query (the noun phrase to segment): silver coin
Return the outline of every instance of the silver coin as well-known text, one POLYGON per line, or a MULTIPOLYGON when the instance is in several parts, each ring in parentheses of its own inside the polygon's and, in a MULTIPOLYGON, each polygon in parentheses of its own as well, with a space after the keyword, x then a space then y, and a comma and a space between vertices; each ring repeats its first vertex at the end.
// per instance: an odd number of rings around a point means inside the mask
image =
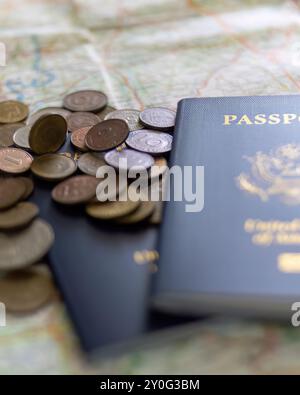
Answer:
POLYGON ((148 108, 140 113, 140 119, 143 125, 152 129, 160 130, 162 131, 167 130, 171 130, 174 128, 175 124, 176 112, 167 108, 159 107, 154 107, 152 108, 148 108))
POLYGON ((80 156, 80 157, 78 161, 78 168, 84 173, 88 175, 95 176, 96 176, 97 170, 102 166, 106 165, 106 163, 104 159, 104 154, 102 153, 92 153, 88 152, 80 156))
POLYGON ((125 121, 128 125, 129 130, 132 131, 139 130, 143 128, 143 126, 140 121, 139 117, 140 115, 140 111, 136 110, 126 109, 122 109, 124 110, 116 110, 107 114, 105 117, 105 120, 112 119, 120 119, 125 121))
POLYGON ((71 115, 71 111, 58 107, 45 107, 47 108, 43 108, 34 113, 35 114, 30 115, 26 123, 28 125, 33 125, 41 116, 46 115, 53 114, 57 114, 63 116, 67 121, 68 116, 71 115))
POLYGON ((105 154, 105 159, 106 163, 115 168, 121 170, 127 170, 134 169, 138 171, 142 171, 149 168, 154 164, 154 160, 152 156, 148 154, 125 148, 121 151, 115 150, 110 151, 105 154))
POLYGON ((29 226, 22 230, 11 232, 0 232, 0 266, 1 270, 14 270, 23 268, 37 262, 49 251, 54 241, 54 233, 51 226, 43 220, 35 219, 29 226))
POLYGON ((161 154, 171 151, 173 138, 170 134, 161 132, 153 131, 145 129, 146 130, 141 130, 135 131, 130 133, 126 141, 127 145, 132 148, 139 151, 154 154, 161 154))
POLYGON ((29 135, 31 128, 31 126, 25 126, 20 128, 14 133, 13 138, 14 144, 18 147, 26 149, 30 149, 29 140, 29 135))

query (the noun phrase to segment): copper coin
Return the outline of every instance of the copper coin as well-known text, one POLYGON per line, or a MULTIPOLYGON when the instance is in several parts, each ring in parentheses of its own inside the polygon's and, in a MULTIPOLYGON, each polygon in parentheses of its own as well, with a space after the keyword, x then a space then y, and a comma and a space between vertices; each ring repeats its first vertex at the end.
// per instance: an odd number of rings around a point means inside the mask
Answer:
POLYGON ((26 119, 29 113, 29 109, 27 105, 21 102, 12 100, 10 100, 6 101, 0 102, 0 123, 15 123, 20 122, 26 119))
POLYGON ((75 130, 80 129, 84 127, 92 126, 100 122, 100 118, 95 114, 90 112, 75 112, 70 115, 67 119, 68 126, 68 130, 73 133, 75 130))
POLYGON ((68 110, 64 109, 60 107, 47 107, 41 109, 29 116, 26 123, 29 126, 34 124, 41 116, 53 114, 61 115, 63 117, 67 120, 68 116, 72 113, 68 110))
POLYGON ((100 119, 100 121, 104 121, 107 114, 116 110, 114 107, 107 105, 105 108, 98 113, 97 114, 97 115, 100 119))
POLYGON ((152 156, 148 154, 125 148, 121 151, 113 150, 106 153, 104 157, 107 164, 117 169, 126 171, 131 169, 135 169, 137 171, 141 171, 145 170, 149 168, 154 164, 154 160, 152 156))
POLYGON ((98 169, 103 166, 106 166, 106 163, 104 159, 104 154, 102 153, 93 153, 89 152, 80 156, 80 157, 78 161, 78 168, 84 173, 92 176, 96 176, 97 172, 98 169))
POLYGON ((63 105, 66 109, 77 112, 98 112, 104 108, 107 104, 107 96, 103 93, 99 91, 93 90, 83 90, 74 92, 66 96, 63 101, 63 105))
POLYGON ((27 152, 21 149, 17 148, 2 148, 0 151, 0 171, 11 174, 18 174, 26 172, 30 167, 33 160, 32 156, 27 152))
POLYGON ((24 196, 26 189, 25 183, 18 177, 16 178, 0 178, 0 210, 6 209, 14 205, 15 204, 24 196))
POLYGON ((172 144, 173 138, 170 134, 161 132, 144 129, 145 130, 141 130, 135 131, 130 133, 125 143, 130 147, 136 150, 152 154, 162 154, 168 152, 172 149, 172 144))
POLYGON ((129 132, 128 126, 126 122, 122 120, 112 119, 114 120, 107 120, 97 124, 91 128, 86 137, 85 144, 86 142, 87 147, 94 151, 104 151, 112 149, 120 145, 127 139, 129 132))
POLYGON ((159 107, 154 107, 152 108, 148 108, 140 113, 140 120, 142 124, 151 129, 154 129, 164 131, 172 130, 175 126, 176 112, 167 108, 159 107))
POLYGON ((34 311, 47 303, 54 297, 55 293, 55 287, 54 289, 52 278, 48 270, 40 270, 44 268, 39 266, 7 273, 0 279, 0 299, 5 305, 8 312, 15 313, 24 313, 34 311))
POLYGON ((52 191, 52 196, 53 200, 59 203, 67 205, 71 205, 85 203, 89 201, 96 196, 96 189, 99 182, 96 178, 91 176, 85 175, 78 175, 70 178, 58 184, 52 191))
POLYGON ((13 137, 15 132, 20 128, 24 126, 24 124, 22 123, 10 123, 12 124, 0 125, 0 147, 9 147, 14 145, 13 137))
POLYGON ((28 202, 21 202, 16 205, 4 211, 0 211, 0 230, 13 230, 27 225, 37 216, 39 212, 39 208, 35 204, 28 202))
POLYGON ((85 127, 75 130, 71 135, 71 143, 79 150, 84 152, 88 150, 85 144, 85 139, 88 132, 91 128, 91 126, 87 126, 89 127, 85 127))
POLYGON ((77 165, 75 160, 62 154, 46 154, 35 158, 31 166, 31 170, 34 175, 45 180, 50 181, 56 181, 64 179, 74 174, 77 169, 77 165))
POLYGON ((64 143, 66 139, 67 133, 67 123, 65 119, 61 115, 53 114, 45 115, 41 117, 32 125, 31 130, 29 136, 29 143, 30 147, 34 153, 41 155, 41 154, 50 153, 56 152, 64 143))

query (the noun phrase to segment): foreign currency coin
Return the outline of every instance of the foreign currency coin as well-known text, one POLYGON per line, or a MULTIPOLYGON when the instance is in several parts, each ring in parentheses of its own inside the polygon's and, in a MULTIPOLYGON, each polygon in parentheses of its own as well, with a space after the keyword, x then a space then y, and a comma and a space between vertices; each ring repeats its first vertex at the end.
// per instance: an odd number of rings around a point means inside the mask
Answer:
POLYGON ((100 121, 104 121, 107 114, 116 110, 114 107, 107 105, 105 108, 98 113, 97 114, 97 115, 100 119, 100 121))
POLYGON ((87 126, 89 127, 85 127, 75 130, 71 135, 71 142, 75 148, 76 147, 79 150, 83 152, 88 151, 88 149, 85 144, 85 139, 87 134, 91 127, 92 126, 87 126))
POLYGON ((102 203, 92 203, 86 206, 86 213, 90 216, 96 219, 106 220, 110 220, 122 217, 131 213, 137 209, 140 203, 139 201, 133 202, 135 201, 127 200, 125 201, 106 202, 102 203))
POLYGON ((127 139, 129 132, 128 126, 126 122, 122 120, 115 119, 103 121, 92 127, 87 134, 85 142, 88 148, 94 151, 104 151, 112 149, 120 145, 127 139))
POLYGON ((96 176, 97 172, 98 169, 103 166, 106 166, 106 163, 104 159, 104 154, 102 153, 86 153, 82 155, 81 155, 78 161, 78 168, 84 173, 88 175, 95 176, 96 176))
POLYGON ((70 115, 67 119, 68 127, 69 132, 74 132, 75 130, 90 126, 90 127, 98 123, 100 123, 100 119, 96 114, 89 112, 75 112, 70 115))
POLYGON ((152 156, 148 154, 125 148, 121 151, 114 150, 110 151, 105 154, 104 158, 107 164, 119 170, 125 170, 123 171, 129 170, 134 168, 137 171, 141 171, 145 170, 149 168, 154 164, 154 160, 152 156))
POLYGON ((23 268, 37 262, 47 254, 51 247, 54 241, 54 233, 51 226, 41 219, 35 219, 29 226, 22 230, 6 232, 0 232, 0 270, 14 270, 23 268))
POLYGON ((154 107, 152 108, 148 108, 140 113, 140 120, 142 124, 151 129, 159 130, 164 131, 169 131, 173 129, 175 125, 176 112, 166 108, 158 107, 154 107))
POLYGON ((85 175, 78 175, 70 178, 58 184, 52 191, 52 196, 53 200, 60 204, 71 205, 86 203, 95 197, 96 193, 96 189, 99 182, 96 178, 91 176, 85 175))
POLYGON ((30 126, 24 126, 20 128, 14 133, 13 138, 14 144, 19 147, 25 149, 30 149, 29 142, 29 135, 31 128, 30 126))
POLYGON ((63 106, 67 109, 71 111, 80 112, 98 112, 102 110, 107 104, 107 96, 103 93, 99 91, 93 90, 82 90, 75 92, 71 93, 66 96, 63 101, 63 106))
POLYGON ((41 270, 41 267, 33 267, 5 274, 4 276, 0 278, 0 299, 5 305, 8 312, 15 313, 25 313, 33 311, 41 307, 51 300, 55 293, 55 287, 54 289, 52 278, 49 272, 45 270, 41 270))
POLYGON ((14 205, 15 204, 24 196, 26 189, 25 183, 20 179, 20 177, 15 178, 9 177, 11 178, 0 178, 0 210, 3 210, 8 208, 14 205))
POLYGON ((15 123, 20 122, 26 119, 29 113, 29 109, 27 105, 21 102, 12 100, 6 100, 8 101, 4 101, 0 102, 0 123, 15 123))
POLYGON ((41 116, 46 115, 55 114, 60 115, 66 119, 66 121, 68 117, 71 113, 70 111, 59 107, 47 107, 39 110, 33 114, 28 117, 26 124, 29 125, 33 125, 41 116))
POLYGON ((0 148, 0 171, 11 174, 20 174, 26 172, 30 167, 33 160, 32 156, 27 152, 21 149, 8 147, 9 148, 0 148))
POLYGON ((24 126, 24 124, 22 123, 10 123, 12 124, 0 125, 0 148, 3 147, 8 147, 13 146, 14 142, 13 138, 15 131, 24 126))
POLYGON ((172 144, 173 138, 170 134, 166 133, 148 130, 143 130, 135 131, 130 133, 126 141, 127 145, 132 148, 139 151, 154 154, 161 154, 169 152, 172 148, 172 144))
POLYGON ((119 219, 117 223, 124 224, 135 224, 143 221, 149 217, 150 217, 153 212, 155 208, 155 203, 150 201, 141 201, 137 209, 132 213, 119 219))
POLYGON ((119 119, 123 120, 128 124, 129 130, 129 131, 133 131, 142 129, 144 127, 143 126, 140 121, 139 117, 140 115, 140 111, 136 110, 128 109, 124 109, 122 110, 116 110, 107 114, 105 118, 105 120, 112 119, 119 119))
POLYGON ((28 202, 21 202, 14 206, 4 211, 0 211, 0 231, 7 230, 12 230, 17 229, 23 227, 27 225, 37 216, 39 212, 39 208, 35 204, 28 202))
POLYGON ((38 177, 48 181, 55 181, 64 179, 70 176, 76 172, 77 166, 75 160, 62 154, 46 154, 35 158, 31 166, 32 173, 38 177))
POLYGON ((29 136, 29 143, 30 147, 34 153, 41 155, 42 154, 56 152, 64 143, 66 139, 67 131, 67 123, 64 117, 60 115, 54 114, 46 115, 41 117, 32 125, 31 130, 29 136))

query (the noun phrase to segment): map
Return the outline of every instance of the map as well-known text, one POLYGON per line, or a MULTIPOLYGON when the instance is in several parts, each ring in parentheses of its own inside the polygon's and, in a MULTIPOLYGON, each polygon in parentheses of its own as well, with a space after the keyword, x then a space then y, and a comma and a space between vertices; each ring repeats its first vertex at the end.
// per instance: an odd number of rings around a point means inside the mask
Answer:
MULTIPOLYGON (((118 108, 143 108, 150 105, 162 105, 175 109, 178 101, 184 97, 201 96, 250 95, 300 93, 300 5, 297 1, 247 0, 212 1, 204 0, 109 0, 0 0, 0 42, 6 46, 6 65, 0 68, 0 100, 8 98, 27 101, 32 112, 45 106, 60 105, 63 97, 69 92, 83 88, 97 88, 106 92, 112 105, 118 108)), ((300 329, 256 321, 204 321, 195 328, 195 333, 180 341, 172 342, 144 351, 129 353, 115 359, 105 359, 95 364, 87 363, 79 348, 78 341, 61 300, 58 296, 55 302, 33 314, 22 316, 7 316, 7 327, 0 328, 0 373, 75 374, 139 374, 262 373, 300 373, 300 329)))

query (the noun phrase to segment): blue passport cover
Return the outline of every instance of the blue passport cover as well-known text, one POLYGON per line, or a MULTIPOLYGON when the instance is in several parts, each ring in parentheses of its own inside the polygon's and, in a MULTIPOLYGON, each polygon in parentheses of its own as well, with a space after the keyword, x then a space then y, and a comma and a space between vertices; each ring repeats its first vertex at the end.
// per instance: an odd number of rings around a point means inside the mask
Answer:
POLYGON ((290 317, 292 303, 300 300, 300 95, 285 96, 233 97, 185 99, 179 103, 176 125, 175 140, 170 165, 189 166, 204 166, 204 209, 200 212, 191 213, 185 211, 186 202, 167 201, 159 245, 160 260, 154 286, 153 305, 160 310, 196 314, 204 312, 228 312, 249 315, 290 317))

